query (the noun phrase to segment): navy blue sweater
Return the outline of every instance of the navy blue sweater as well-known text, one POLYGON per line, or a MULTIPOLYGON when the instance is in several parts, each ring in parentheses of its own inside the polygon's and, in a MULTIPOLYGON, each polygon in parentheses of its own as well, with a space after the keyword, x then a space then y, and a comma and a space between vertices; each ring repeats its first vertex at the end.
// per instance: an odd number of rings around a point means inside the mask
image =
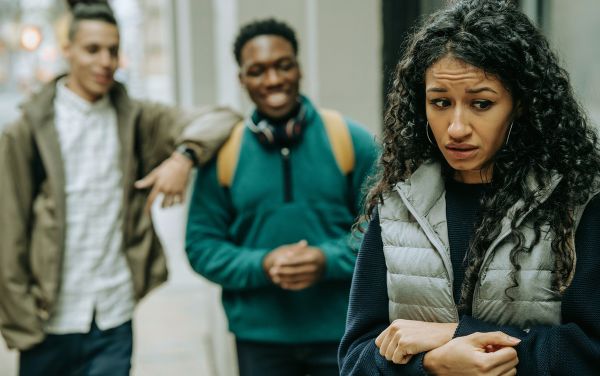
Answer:
MULTIPOLYGON (((517 370, 519 375, 600 375, 600 197, 595 197, 586 208, 576 234, 577 263, 575 276, 562 301, 562 325, 533 327, 528 333, 514 326, 500 326, 482 321, 466 315, 461 317, 454 337, 470 335, 475 332, 501 331, 523 340, 516 348, 519 359, 517 370)), ((417 355, 406 365, 396 365, 381 356, 374 340, 389 324, 386 270, 379 218, 376 214, 369 226, 359 253, 353 279, 345 334, 340 346, 339 357, 341 375, 426 375, 422 363, 424 354, 417 355)), ((446 194, 447 210, 460 208, 472 212, 472 205, 478 205, 475 199, 466 208, 456 205, 456 195, 446 194)), ((456 236, 452 229, 461 227, 449 222, 461 214, 452 212, 448 217, 449 239, 456 236)), ((454 269, 456 260, 460 260, 466 249, 450 249, 458 254, 452 257, 454 269)), ((477 217, 469 214, 471 222, 477 217)), ((466 227, 472 232, 474 227, 466 227)))

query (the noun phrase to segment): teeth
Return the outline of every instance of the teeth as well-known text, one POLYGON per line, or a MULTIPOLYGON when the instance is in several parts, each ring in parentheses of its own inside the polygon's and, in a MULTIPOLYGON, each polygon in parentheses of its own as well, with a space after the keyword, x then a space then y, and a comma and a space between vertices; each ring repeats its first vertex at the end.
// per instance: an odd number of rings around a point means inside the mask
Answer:
POLYGON ((271 106, 277 107, 282 105, 286 103, 287 101, 287 95, 283 93, 273 93, 275 94, 271 94, 266 97, 266 102, 271 106))

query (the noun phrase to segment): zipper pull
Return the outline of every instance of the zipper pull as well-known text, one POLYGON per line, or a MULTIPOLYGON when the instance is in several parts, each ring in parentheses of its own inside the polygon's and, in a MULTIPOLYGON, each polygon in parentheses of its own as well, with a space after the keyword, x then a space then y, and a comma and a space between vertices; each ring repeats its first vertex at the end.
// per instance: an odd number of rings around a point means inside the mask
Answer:
POLYGON ((280 152, 282 157, 283 179, 283 184, 284 202, 292 202, 293 198, 292 185, 291 166, 290 153, 290 149, 287 147, 281 147, 280 152))

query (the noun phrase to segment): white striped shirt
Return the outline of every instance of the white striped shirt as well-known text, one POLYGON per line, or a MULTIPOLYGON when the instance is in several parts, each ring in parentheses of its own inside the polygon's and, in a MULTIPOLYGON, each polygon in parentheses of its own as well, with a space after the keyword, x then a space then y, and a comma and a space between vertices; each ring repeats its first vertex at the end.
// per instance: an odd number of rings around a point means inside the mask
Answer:
POLYGON ((89 332, 94 314, 97 325, 101 330, 113 328, 131 319, 134 307, 133 286, 131 274, 124 254, 122 241, 123 227, 122 203, 123 199, 122 172, 119 160, 120 149, 116 111, 107 96, 93 103, 88 102, 67 88, 64 79, 57 82, 57 92, 54 104, 55 110, 55 124, 59 139, 65 174, 66 216, 66 235, 62 269, 61 286, 54 311, 45 327, 46 332, 56 334, 89 332))

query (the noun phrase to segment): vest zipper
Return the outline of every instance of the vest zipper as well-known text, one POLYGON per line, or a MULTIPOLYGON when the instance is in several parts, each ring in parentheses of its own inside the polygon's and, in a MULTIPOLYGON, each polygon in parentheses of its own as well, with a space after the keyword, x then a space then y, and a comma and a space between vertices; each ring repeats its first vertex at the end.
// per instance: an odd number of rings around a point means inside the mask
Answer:
POLYGON ((292 180, 291 171, 290 148, 284 147, 280 150, 282 158, 283 178, 283 184, 284 202, 288 203, 293 201, 292 180))

